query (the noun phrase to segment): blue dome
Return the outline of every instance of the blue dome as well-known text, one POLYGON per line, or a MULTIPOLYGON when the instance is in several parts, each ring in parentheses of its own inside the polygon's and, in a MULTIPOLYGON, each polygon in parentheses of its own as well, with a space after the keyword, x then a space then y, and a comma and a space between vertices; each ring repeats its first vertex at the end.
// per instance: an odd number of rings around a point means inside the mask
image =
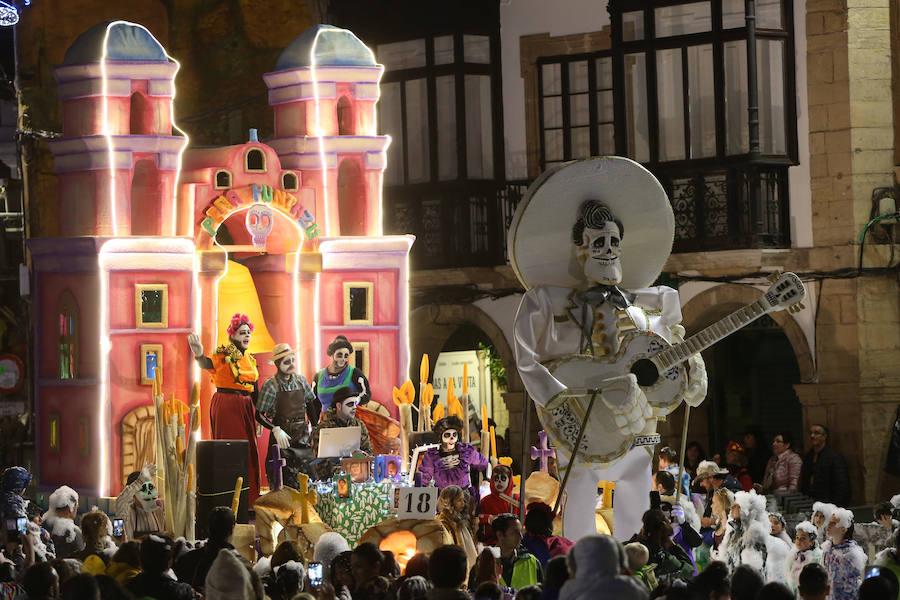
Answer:
POLYGON ((109 34, 106 40, 106 61, 129 61, 168 62, 167 54, 161 44, 142 26, 124 21, 106 21, 97 24, 80 35, 65 53, 63 65, 87 64, 100 62, 104 56, 103 47, 107 29, 109 27, 109 34))
POLYGON ((277 71, 312 66, 313 61, 316 66, 375 66, 374 54, 351 31, 328 25, 317 25, 308 29, 292 41, 279 56, 275 69, 277 71))

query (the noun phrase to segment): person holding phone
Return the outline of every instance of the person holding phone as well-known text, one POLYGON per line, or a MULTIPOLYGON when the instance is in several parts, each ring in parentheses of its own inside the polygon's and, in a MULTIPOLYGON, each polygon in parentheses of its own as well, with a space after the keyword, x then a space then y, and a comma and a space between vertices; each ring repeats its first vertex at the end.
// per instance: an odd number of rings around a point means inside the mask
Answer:
POLYGON ((32 477, 30 473, 22 467, 14 466, 4 469, 0 483, 0 523, 5 523, 9 519, 27 518, 27 505, 28 501, 24 499, 24 492, 32 477))

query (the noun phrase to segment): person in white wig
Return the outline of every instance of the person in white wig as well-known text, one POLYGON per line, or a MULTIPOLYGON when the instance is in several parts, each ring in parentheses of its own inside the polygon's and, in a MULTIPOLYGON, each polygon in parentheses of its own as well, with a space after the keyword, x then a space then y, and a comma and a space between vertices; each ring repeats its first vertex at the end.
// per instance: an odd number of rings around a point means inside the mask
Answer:
POLYGON ((798 589, 800 572, 807 564, 822 564, 823 553, 819 543, 817 529, 810 521, 802 521, 796 525, 795 530, 794 546, 789 553, 785 563, 786 576, 788 580, 787 584, 796 596, 798 589))
POLYGON ((775 581, 784 583, 786 579, 783 566, 789 549, 782 541, 770 535, 771 527, 766 510, 766 498, 752 490, 748 492, 736 492, 735 501, 731 508, 731 518, 728 522, 725 535, 717 550, 712 553, 712 558, 726 563, 731 571, 741 565, 748 565, 761 573, 767 582, 775 581))
POLYGON ((851 511, 844 508, 836 508, 832 513, 826 529, 828 540, 823 543, 823 565, 828 573, 831 590, 830 600, 856 600, 863 578, 867 561, 867 556, 857 542, 852 539, 854 531, 854 519, 851 511))

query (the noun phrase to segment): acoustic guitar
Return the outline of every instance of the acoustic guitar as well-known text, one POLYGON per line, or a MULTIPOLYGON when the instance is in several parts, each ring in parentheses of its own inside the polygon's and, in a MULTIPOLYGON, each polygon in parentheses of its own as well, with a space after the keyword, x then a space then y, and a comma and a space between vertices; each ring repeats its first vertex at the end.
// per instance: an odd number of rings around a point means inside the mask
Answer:
MULTIPOLYGON (((614 404, 625 395, 624 389, 609 389, 609 379, 633 373, 656 417, 665 417, 681 403, 687 384, 686 360, 734 332, 766 314, 788 308, 799 312, 806 291, 798 275, 788 272, 780 275, 760 298, 677 344, 669 344, 665 339, 651 331, 632 331, 624 334, 617 353, 601 356, 577 354, 543 363, 551 374, 568 388, 567 392, 555 398, 544 409, 537 407, 540 421, 557 448, 570 457, 593 390, 601 389, 605 398, 614 404)), ((613 412, 598 396, 591 412, 579 450, 579 457, 587 462, 609 463, 624 455, 635 443, 635 436, 622 433, 616 424, 613 412)), ((651 429, 644 433, 655 434, 655 419, 651 429)))

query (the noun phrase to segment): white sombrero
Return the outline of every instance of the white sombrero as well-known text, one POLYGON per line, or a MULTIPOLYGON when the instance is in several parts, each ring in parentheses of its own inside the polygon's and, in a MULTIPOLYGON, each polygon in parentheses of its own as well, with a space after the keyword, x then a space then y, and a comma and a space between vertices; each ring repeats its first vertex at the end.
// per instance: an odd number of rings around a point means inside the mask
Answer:
POLYGON ((537 285, 549 285, 573 288, 582 287, 586 282, 582 268, 577 260, 571 232, 581 205, 586 199, 598 200, 606 204, 623 225, 624 233, 621 245, 622 281, 620 286, 625 289, 636 289, 650 286, 659 275, 671 251, 674 234, 674 216, 664 189, 654 176, 638 163, 624 157, 598 157, 565 164, 546 171, 531 185, 515 211, 508 234, 510 262, 520 281, 527 288, 537 285))

